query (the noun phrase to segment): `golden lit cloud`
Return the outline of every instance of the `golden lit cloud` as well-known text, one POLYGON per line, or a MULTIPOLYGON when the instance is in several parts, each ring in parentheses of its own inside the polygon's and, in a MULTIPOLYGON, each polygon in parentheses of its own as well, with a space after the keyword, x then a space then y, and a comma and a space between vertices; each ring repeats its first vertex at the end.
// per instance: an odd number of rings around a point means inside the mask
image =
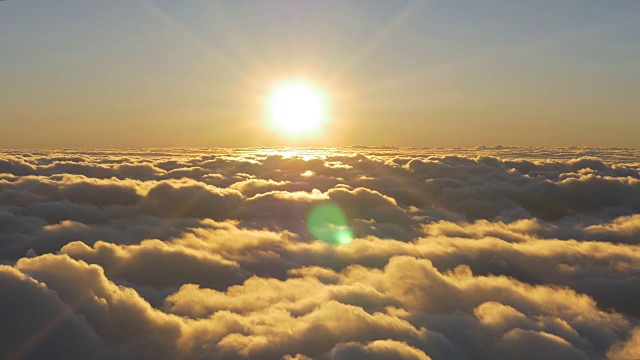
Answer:
POLYGON ((279 149, 214 150, 186 149, 106 151, 4 151, 0 156, 0 287, 9 291, 0 300, 0 331, 11 335, 0 340, 0 357, 18 355, 36 358, 58 353, 61 357, 277 359, 338 359, 361 358, 395 359, 518 358, 524 349, 535 348, 543 358, 619 358, 637 353, 640 258, 637 221, 640 210, 640 165, 637 150, 591 149, 585 158, 583 149, 560 149, 556 159, 546 159, 549 149, 489 148, 470 150, 409 149, 356 147, 329 151, 279 149))

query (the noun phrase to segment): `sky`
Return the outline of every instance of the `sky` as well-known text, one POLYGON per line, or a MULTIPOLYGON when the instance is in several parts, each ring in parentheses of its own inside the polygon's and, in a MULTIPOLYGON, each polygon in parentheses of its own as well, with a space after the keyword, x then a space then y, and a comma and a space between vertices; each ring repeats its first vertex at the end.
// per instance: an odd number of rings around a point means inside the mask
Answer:
POLYGON ((341 146, 357 144, 414 147, 468 147, 480 145, 588 146, 635 147, 640 134, 639 103, 640 84, 640 2, 632 0, 609 1, 543 1, 527 2, 491 1, 189 1, 149 0, 106 2, 73 0, 31 1, 7 0, 0 3, 0 148, 152 147, 341 146), (265 120, 265 98, 274 84, 287 79, 303 77, 324 90, 328 98, 328 119, 323 129, 312 136, 297 139, 272 130, 265 120))

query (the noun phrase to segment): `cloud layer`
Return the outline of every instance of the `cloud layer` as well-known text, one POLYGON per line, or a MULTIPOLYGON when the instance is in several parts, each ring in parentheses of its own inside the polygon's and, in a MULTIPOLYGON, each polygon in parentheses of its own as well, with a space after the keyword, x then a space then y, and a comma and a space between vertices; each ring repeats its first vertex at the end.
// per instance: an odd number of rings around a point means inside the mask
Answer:
POLYGON ((269 359, 549 359, 622 359, 640 355, 640 153, 634 149, 536 148, 480 147, 473 149, 403 149, 358 147, 343 149, 205 149, 52 151, 3 151, 0 158, 0 331, 0 358, 269 359), (347 225, 336 222, 333 214, 322 215, 328 230, 350 235, 341 243, 315 240, 308 228, 308 213, 326 203, 341 210, 347 225))

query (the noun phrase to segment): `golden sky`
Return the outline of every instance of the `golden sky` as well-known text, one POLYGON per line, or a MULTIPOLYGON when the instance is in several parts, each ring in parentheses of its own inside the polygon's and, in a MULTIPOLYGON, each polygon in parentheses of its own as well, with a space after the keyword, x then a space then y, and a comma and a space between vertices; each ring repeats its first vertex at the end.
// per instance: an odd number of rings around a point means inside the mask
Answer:
POLYGON ((618 1, 613 4, 596 1, 548 1, 521 3, 459 1, 333 1, 311 2, 287 1, 224 2, 169 1, 91 2, 67 0, 63 1, 8 1, 0 3, 0 143, 1 147, 91 147, 244 146, 281 145, 317 146, 372 145, 467 147, 485 144, 567 146, 635 146, 640 133, 639 104, 640 2, 618 1), (265 118, 269 94, 277 83, 302 77, 326 94, 327 112, 321 131, 301 137, 273 130, 265 118))

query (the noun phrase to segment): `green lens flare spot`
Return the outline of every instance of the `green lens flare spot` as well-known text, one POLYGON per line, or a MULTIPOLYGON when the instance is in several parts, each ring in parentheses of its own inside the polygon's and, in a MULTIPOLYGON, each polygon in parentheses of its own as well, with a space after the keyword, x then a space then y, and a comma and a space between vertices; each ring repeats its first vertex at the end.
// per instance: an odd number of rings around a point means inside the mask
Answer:
POLYGON ((347 245, 351 243, 354 237, 352 231, 348 226, 346 216, 339 206, 333 203, 328 202, 317 205, 311 209, 307 216, 307 228, 311 235, 316 239, 335 244, 347 245))
POLYGON ((350 229, 345 229, 338 234, 337 239, 338 243, 342 245, 346 245, 350 244, 353 240, 353 235, 350 229))

